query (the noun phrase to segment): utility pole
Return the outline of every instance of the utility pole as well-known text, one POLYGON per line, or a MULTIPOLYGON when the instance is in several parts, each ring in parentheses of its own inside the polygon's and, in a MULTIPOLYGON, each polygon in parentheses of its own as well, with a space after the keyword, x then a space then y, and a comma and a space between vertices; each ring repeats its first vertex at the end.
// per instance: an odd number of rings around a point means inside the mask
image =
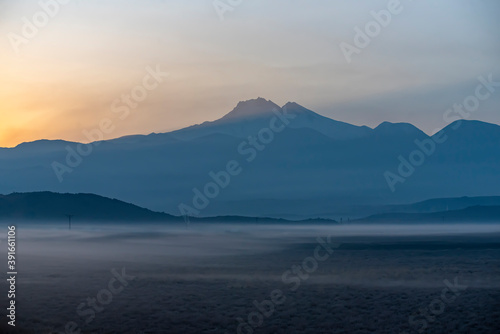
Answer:
POLYGON ((183 217, 184 219, 185 225, 186 223, 186 227, 189 231, 190 227, 190 217, 188 215, 184 215, 183 217))
POLYGON ((68 216, 69 230, 71 230, 71 220, 73 216, 74 218, 74 215, 66 214, 67 218, 68 216))

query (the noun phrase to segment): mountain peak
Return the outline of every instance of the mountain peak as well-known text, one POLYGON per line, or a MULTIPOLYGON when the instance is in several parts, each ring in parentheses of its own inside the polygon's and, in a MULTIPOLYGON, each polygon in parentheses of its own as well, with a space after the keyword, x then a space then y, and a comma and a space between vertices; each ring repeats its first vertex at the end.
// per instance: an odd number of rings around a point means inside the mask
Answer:
POLYGON ((315 114, 313 115, 322 116, 310 110, 295 102, 287 102, 282 108, 285 110, 292 111, 296 114, 306 114, 310 115, 315 114))
POLYGON ((285 108, 300 108, 307 109, 295 102, 288 102, 282 107, 285 108))
POLYGON ((486 130, 491 130, 496 131, 499 127, 499 125, 485 122, 476 120, 471 120, 461 119, 456 121, 455 121, 446 126, 446 127, 442 130, 447 131, 451 129, 456 130, 460 128, 466 129, 472 131, 479 129, 486 130))
POLYGON ((375 133, 385 136, 392 135, 400 136, 401 135, 421 135, 424 133, 420 129, 409 123, 393 123, 385 121, 379 125, 374 129, 375 133))
POLYGON ((499 134, 500 125, 474 120, 466 120, 462 119, 454 122, 448 125, 442 130, 447 136, 454 137, 462 141, 467 141, 474 137, 476 141, 479 137, 489 143, 494 143, 500 141, 500 132, 499 134))
POLYGON ((239 102, 235 108, 230 112, 221 118, 221 120, 232 120, 250 118, 258 117, 263 115, 270 114, 274 110, 280 110, 281 108, 276 104, 270 100, 259 97, 260 98, 239 102))

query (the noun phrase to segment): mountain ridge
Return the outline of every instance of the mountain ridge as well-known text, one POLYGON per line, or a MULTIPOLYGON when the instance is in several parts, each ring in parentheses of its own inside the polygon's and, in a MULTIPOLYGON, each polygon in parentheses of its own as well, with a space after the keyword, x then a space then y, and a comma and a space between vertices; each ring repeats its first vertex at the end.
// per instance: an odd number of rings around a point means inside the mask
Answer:
POLYGON ((261 99, 262 111, 268 114, 234 122, 210 123, 182 134, 170 133, 130 136, 96 142, 90 154, 79 156, 78 143, 59 141, 44 141, 22 145, 15 149, 0 149, 0 193, 25 192, 40 190, 59 192, 93 193, 122 200, 153 210, 178 215, 181 203, 192 205, 195 189, 201 191, 212 179, 209 174, 224 170, 229 161, 236 161, 244 172, 232 178, 230 184, 219 192, 202 211, 202 216, 235 215, 286 217, 315 217, 319 214, 328 213, 327 218, 343 217, 344 207, 363 207, 410 203, 431 198, 498 195, 500 184, 500 126, 476 121, 463 121, 458 129, 448 128, 445 132, 447 140, 439 142, 408 123, 383 123, 374 130, 328 119, 295 103, 289 102, 278 113, 289 112, 298 115, 278 132, 271 131, 271 137, 258 137, 262 130, 269 136, 271 123, 281 126, 270 101, 261 99), (384 175, 388 172, 398 175, 402 169, 404 174, 394 189, 390 188, 384 175), (404 161, 416 161, 414 157, 421 157, 415 166, 400 168, 404 161))
POLYGON ((443 223, 496 223, 500 223, 500 206, 481 206, 479 205, 457 210, 435 212, 429 213, 387 213, 374 215, 354 221, 357 223, 429 223, 434 223, 438 222, 443 223))
MULTIPOLYGON (((285 109, 292 110, 305 117, 320 119, 333 122, 337 125, 359 129, 362 134, 358 136, 377 134, 387 135, 387 131, 391 136, 396 132, 410 134, 418 133, 430 137, 436 136, 426 134, 425 132, 410 123, 384 121, 375 127, 371 128, 365 125, 360 126, 333 119, 310 110, 295 102, 287 102, 282 108, 270 100, 259 97, 257 98, 238 102, 237 106, 230 112, 213 121, 207 121, 176 130, 159 133, 155 132, 147 134, 134 134, 93 142, 94 143, 103 141, 108 142, 125 142, 133 138, 141 139, 145 139, 152 136, 167 136, 174 140, 183 138, 181 133, 185 131, 199 130, 201 128, 213 125, 220 121, 231 123, 254 118, 264 115, 272 117, 272 109, 280 110, 285 109), (246 109, 242 113, 240 109, 246 109)), ((70 141, 61 139, 39 139, 34 141, 24 142, 19 144, 14 147, 0 147, 0 150, 6 150, 19 149, 40 144, 80 144, 81 142, 70 141)), ((459 120, 445 126, 441 131, 452 132, 451 130, 459 123, 471 124, 472 123, 491 128, 497 127, 500 128, 500 125, 476 120, 459 120)), ((326 135, 331 137, 332 133, 326 133, 326 135)), ((357 136, 346 136, 350 139, 357 136)))
MULTIPOLYGON (((157 212, 126 202, 90 193, 58 193, 46 191, 38 191, 40 192, 13 193, 6 195, 0 195, 0 222, 16 222, 20 221, 31 222, 66 222, 70 214, 74 221, 85 223, 99 222, 142 223, 154 222, 159 223, 186 223, 186 217, 176 216, 161 212, 157 212)), ((336 221, 327 219, 310 219, 294 221, 276 218, 264 217, 236 216, 216 216, 212 217, 189 217, 189 221, 205 223, 217 222, 262 223, 325 223, 336 224, 336 221)))
MULTIPOLYGON (((0 196, 0 222, 40 222, 63 223, 67 222, 67 215, 72 215, 74 223, 186 223, 185 217, 175 216, 162 212, 157 212, 115 199, 89 193, 57 193, 45 191, 38 192, 16 193, 0 196)), ((500 196, 496 197, 430 199, 423 202, 408 204, 399 208, 418 208, 427 204, 460 203, 465 206, 453 210, 439 211, 440 205, 435 206, 436 211, 404 212, 394 212, 397 208, 379 208, 387 211, 359 219, 349 220, 353 223, 406 223, 427 222, 431 223, 442 222, 500 222, 500 196), (492 205, 468 205, 472 203, 486 203, 492 205)), ((224 215, 226 216, 196 217, 190 217, 189 222, 206 223, 222 223, 226 222, 245 223, 283 223, 338 224, 335 220, 321 218, 296 220, 290 220, 279 218, 224 215)))

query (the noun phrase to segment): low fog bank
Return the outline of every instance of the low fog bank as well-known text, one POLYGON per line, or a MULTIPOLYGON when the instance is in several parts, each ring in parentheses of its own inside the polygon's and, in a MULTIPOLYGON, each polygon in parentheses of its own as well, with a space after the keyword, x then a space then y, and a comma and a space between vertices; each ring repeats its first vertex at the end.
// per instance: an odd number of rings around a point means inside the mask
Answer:
MULTIPOLYGON (((43 227, 17 224, 18 253, 20 257, 31 255, 64 259, 92 259, 106 261, 117 259, 131 261, 148 262, 183 261, 201 259, 211 256, 228 256, 256 254, 282 251, 298 244, 315 243, 318 237, 330 237, 343 248, 362 247, 367 244, 377 244, 398 243, 402 245, 418 242, 425 244, 457 242, 472 243, 490 242, 500 235, 500 225, 485 224, 433 225, 297 225, 262 225, 198 224, 169 226, 165 225, 143 225, 139 226, 123 225, 78 225, 69 230, 65 227, 47 225, 43 227)), ((7 236, 6 226, 0 234, 0 240, 6 240, 7 236)))

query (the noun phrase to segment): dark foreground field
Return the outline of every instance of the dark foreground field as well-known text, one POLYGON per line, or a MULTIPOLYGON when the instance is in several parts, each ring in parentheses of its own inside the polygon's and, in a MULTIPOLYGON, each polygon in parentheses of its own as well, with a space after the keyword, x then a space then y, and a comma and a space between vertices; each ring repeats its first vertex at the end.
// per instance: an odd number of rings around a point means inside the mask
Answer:
MULTIPOLYGON (((17 312, 16 333, 305 333, 500 333, 500 225, 448 227, 342 226, 327 227, 255 226, 239 227, 222 225, 209 227, 191 226, 190 230, 147 227, 136 229, 114 227, 104 230, 79 228, 70 232, 53 229, 37 230, 18 227, 18 280, 16 288, 17 312)), ((9 332, 4 315, 0 329, 2 333, 9 332)), ((7 294, 7 285, 4 280, 0 286, 2 296, 7 294)))

